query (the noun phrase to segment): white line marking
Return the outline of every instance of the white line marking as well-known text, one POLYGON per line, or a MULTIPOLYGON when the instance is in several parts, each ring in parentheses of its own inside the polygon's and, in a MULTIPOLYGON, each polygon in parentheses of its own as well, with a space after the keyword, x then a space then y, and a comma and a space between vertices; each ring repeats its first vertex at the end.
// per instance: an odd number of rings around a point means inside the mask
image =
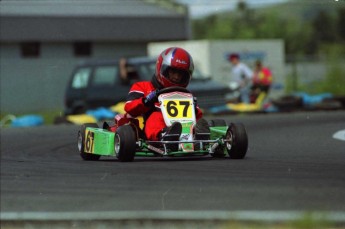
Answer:
POLYGON ((166 221, 183 220, 197 220, 206 221, 210 220, 227 221, 231 220, 244 221, 276 222, 283 222, 303 219, 306 215, 311 218, 317 220, 326 220, 332 222, 345 223, 345 211, 331 211, 327 212, 319 211, 310 212, 300 211, 140 211, 136 212, 132 211, 111 211, 109 212, 55 212, 57 213, 49 212, 1 212, 0 217, 1 221, 61 221, 104 220, 110 220, 114 221, 121 220, 142 221, 149 220, 162 220, 166 221))
POLYGON ((162 210, 165 210, 165 197, 172 188, 170 188, 165 192, 163 193, 161 198, 162 206, 162 210))
POLYGON ((333 134, 333 138, 343 141, 345 141, 345 130, 340 130, 342 131, 339 131, 333 134))

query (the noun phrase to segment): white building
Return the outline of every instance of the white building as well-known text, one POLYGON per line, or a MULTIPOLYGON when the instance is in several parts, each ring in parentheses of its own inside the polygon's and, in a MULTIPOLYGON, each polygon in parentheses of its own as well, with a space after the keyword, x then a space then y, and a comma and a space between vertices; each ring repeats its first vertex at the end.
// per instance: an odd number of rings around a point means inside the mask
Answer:
POLYGON ((73 67, 80 61, 93 58, 116 58, 124 56, 136 56, 147 55, 147 44, 153 41, 186 40, 190 38, 191 34, 187 9, 180 5, 170 5, 160 1, 149 1, 133 0, 129 1, 119 0, 86 1, 70 0, 54 0, 36 1, 32 0, 20 1, 6 1, 0 1, 0 85, 1 113, 13 113, 32 112, 46 110, 55 110, 63 108, 65 88, 73 67))

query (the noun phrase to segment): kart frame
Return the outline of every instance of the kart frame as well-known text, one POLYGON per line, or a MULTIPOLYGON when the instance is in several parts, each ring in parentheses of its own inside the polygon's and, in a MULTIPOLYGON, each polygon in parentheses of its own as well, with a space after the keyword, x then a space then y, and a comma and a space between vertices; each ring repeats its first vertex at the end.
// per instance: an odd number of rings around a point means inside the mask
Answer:
POLYGON ((209 135, 206 140, 196 140, 194 136, 194 126, 196 122, 194 108, 196 105, 196 100, 186 88, 177 87, 163 88, 157 95, 166 125, 170 125, 175 121, 182 121, 182 132, 178 141, 152 141, 148 140, 139 124, 138 118, 133 118, 128 113, 116 115, 114 124, 103 123, 103 127, 99 128, 97 124, 93 123, 87 123, 83 125, 78 133, 78 149, 83 160, 97 160, 102 156, 115 156, 121 161, 133 161, 135 156, 199 156, 210 155, 214 157, 225 157, 227 153, 231 158, 240 159, 245 157, 248 147, 248 139, 246 131, 242 123, 231 123, 228 125, 226 121, 221 119, 216 119, 208 121, 210 133, 203 133, 209 135), (179 144, 178 151, 169 151, 166 144, 179 144), (169 109, 174 112, 169 113, 169 109))
MULTIPOLYGON (((221 158, 229 154, 230 158, 237 159, 243 159, 246 154, 248 146, 248 141, 246 131, 242 123, 231 123, 228 127, 227 125, 217 126, 210 126, 210 140, 173 141, 149 141, 142 138, 122 139, 131 141, 130 145, 135 146, 125 150, 133 151, 129 158, 123 158, 120 153, 121 143, 121 139, 119 139, 119 133, 110 131, 108 129, 98 128, 97 124, 93 123, 82 124, 81 129, 78 133, 78 150, 81 156, 85 160, 97 160, 102 156, 116 157, 121 161, 132 161, 136 157, 162 157, 166 156, 170 157, 183 156, 200 156, 211 155, 212 157, 221 158), (186 152, 181 150, 170 152, 163 146, 170 143, 183 144, 187 143, 196 144, 200 144, 200 150, 186 152)), ((127 131, 117 131, 127 133, 131 130, 135 133, 136 137, 140 135, 136 132, 137 127, 129 122, 128 124, 123 125, 127 131)), ((223 120, 214 119, 208 122, 212 124, 225 123, 225 121, 223 120)))

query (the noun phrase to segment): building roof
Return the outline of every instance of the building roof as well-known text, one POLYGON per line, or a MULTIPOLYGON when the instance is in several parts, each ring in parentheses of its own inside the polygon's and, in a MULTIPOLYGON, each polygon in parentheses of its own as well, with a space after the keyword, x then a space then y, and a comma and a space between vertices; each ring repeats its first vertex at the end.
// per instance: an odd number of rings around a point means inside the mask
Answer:
POLYGON ((53 0, 34 0, 10 1, 6 0, 0 2, 1 7, 0 11, 2 16, 32 16, 55 17, 64 17, 68 16, 77 17, 87 16, 102 17, 111 17, 115 16, 132 17, 153 16, 164 17, 177 16, 184 13, 181 7, 177 8, 170 7, 166 4, 164 8, 162 4, 158 5, 156 1, 130 0, 53 0))
POLYGON ((133 41, 143 40, 152 41, 177 39, 179 40, 188 39, 190 34, 188 15, 186 8, 180 5, 163 5, 164 1, 152 0, 100 0, 96 1, 86 0, 36 0, 12 1, 0 1, 0 41, 6 42, 13 41, 68 41, 72 40, 133 41))

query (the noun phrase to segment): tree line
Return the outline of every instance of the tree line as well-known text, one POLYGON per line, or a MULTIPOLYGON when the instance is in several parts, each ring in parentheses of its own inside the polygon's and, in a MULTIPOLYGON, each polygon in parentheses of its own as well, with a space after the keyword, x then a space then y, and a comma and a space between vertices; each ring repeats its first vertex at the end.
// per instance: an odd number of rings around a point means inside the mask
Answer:
POLYGON ((327 5, 315 4, 308 4, 304 1, 294 1, 292 0, 286 3, 266 8, 249 8, 245 1, 239 1, 235 10, 225 13, 211 15, 203 18, 192 20, 193 39, 284 39, 285 43, 285 52, 287 56, 292 55, 316 55, 321 54, 326 51, 331 46, 337 46, 338 52, 340 51, 341 55, 345 55, 345 4, 333 5, 327 5))

